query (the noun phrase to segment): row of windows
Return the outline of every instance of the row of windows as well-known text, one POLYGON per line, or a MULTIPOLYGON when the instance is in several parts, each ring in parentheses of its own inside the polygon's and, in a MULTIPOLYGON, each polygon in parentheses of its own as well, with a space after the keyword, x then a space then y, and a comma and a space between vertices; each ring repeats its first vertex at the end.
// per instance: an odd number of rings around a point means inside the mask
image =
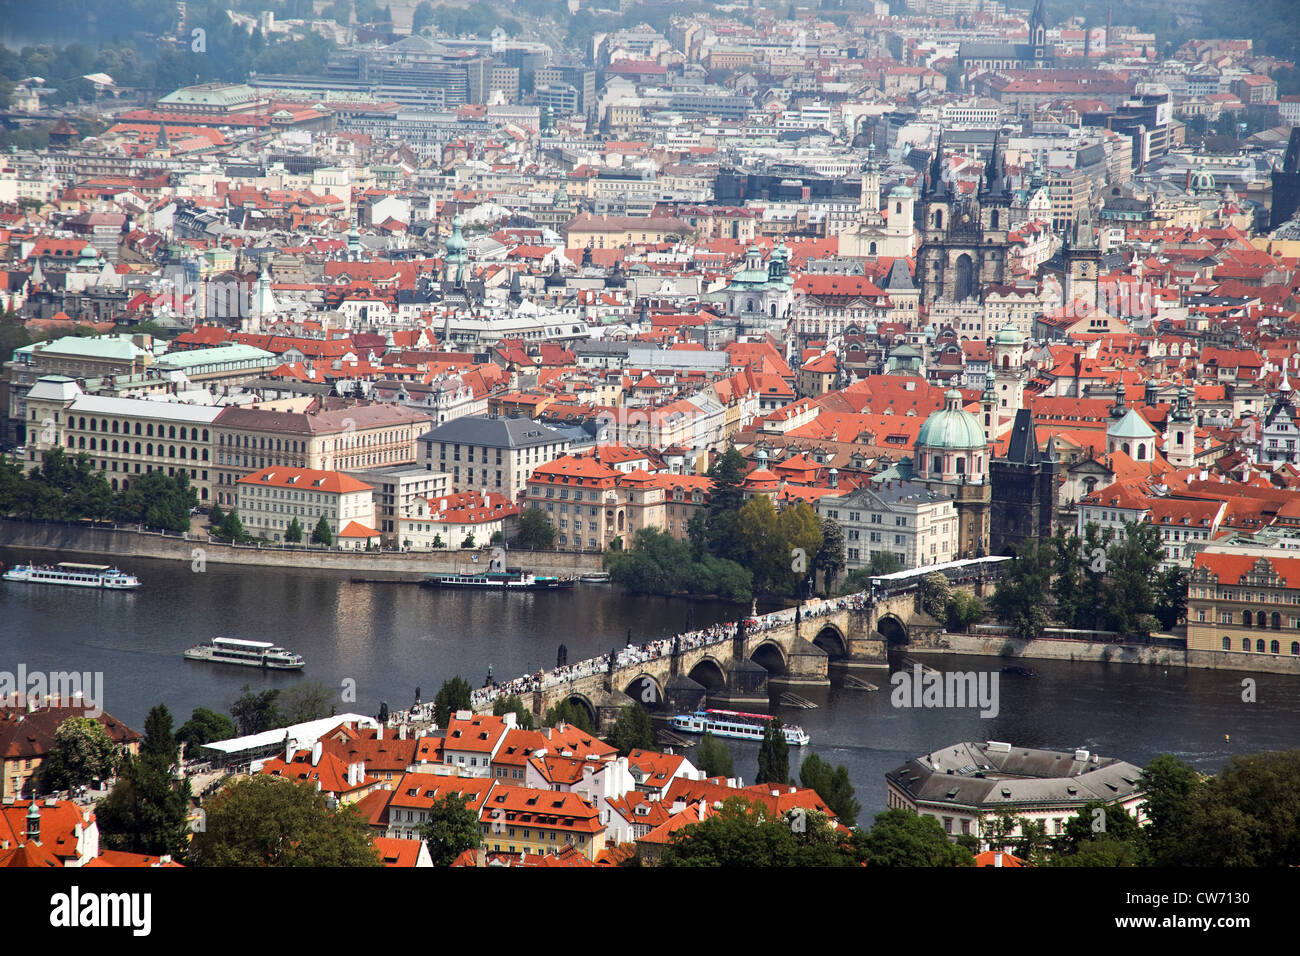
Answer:
MULTIPOLYGON (((1280 654, 1280 643, 1277 639, 1269 642, 1267 652, 1265 640, 1256 638, 1253 651, 1260 653, 1280 654)), ((1240 650, 1244 652, 1252 652, 1251 639, 1242 637, 1240 650)), ((1290 645, 1290 655, 1295 656, 1300 656, 1300 642, 1293 641, 1290 645)), ((1226 651, 1232 650, 1231 638, 1224 636, 1222 640, 1222 649, 1226 651)))
MULTIPOLYGON (((134 452, 131 451, 131 442, 121 442, 114 440, 102 439, 98 441, 94 436, 89 438, 89 446, 85 436, 78 436, 76 450, 83 450, 107 452, 153 456, 155 455, 155 446, 151 443, 143 444, 139 442, 134 442, 134 452)), ((166 446, 166 455, 164 455, 164 446, 160 444, 157 447, 157 457, 186 459, 186 450, 183 446, 178 454, 176 445, 166 446)), ((200 460, 200 450, 195 447, 190 447, 188 456, 190 460, 200 460)), ((209 460, 208 450, 204 447, 201 454, 201 460, 205 462, 209 460)), ((73 439, 68 436, 68 449, 74 448, 73 439)))
MULTIPOLYGON (((142 423, 137 421, 134 425, 134 435, 145 437, 152 437, 205 442, 209 441, 209 431, 205 429, 169 426, 158 425, 155 436, 155 426, 151 423, 145 423, 142 430, 142 423)), ((70 416, 68 426, 84 431, 120 434, 132 434, 132 423, 124 421, 79 417, 75 420, 70 416)), ((36 411, 32 410, 32 419, 36 419, 36 411)), ((57 412, 54 421, 58 422, 57 412)))

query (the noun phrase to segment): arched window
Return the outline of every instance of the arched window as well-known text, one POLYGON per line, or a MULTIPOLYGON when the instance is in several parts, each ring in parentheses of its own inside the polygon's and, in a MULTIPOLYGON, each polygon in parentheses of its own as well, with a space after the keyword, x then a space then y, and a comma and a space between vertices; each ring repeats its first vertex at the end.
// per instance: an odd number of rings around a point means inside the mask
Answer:
POLYGON ((1265 641, 1262 639, 1256 639, 1256 651, 1260 653, 1265 653, 1265 641))
POLYGON ((1270 643, 1270 653, 1275 654, 1280 654, 1280 642, 1277 640, 1272 640, 1270 643))
POLYGON ((933 219, 935 229, 943 229, 943 212, 941 209, 935 211, 933 219))
POLYGON ((957 456, 956 461, 956 474, 965 474, 966 470, 966 458, 963 456, 957 456))
POLYGON ((141 423, 136 421, 134 428, 134 433, 137 437, 141 435, 141 423))
POLYGON ((990 220, 991 228, 995 229, 999 228, 999 210, 992 210, 990 220))
POLYGON ((138 442, 136 442, 134 448, 134 454, 138 455, 141 454, 141 444, 138 442))
POLYGON ((1243 612, 1243 624, 1248 627, 1252 626, 1253 622, 1252 617, 1252 613, 1248 610, 1243 612))
POLYGON ((1251 646, 1250 639, 1246 638, 1242 638, 1242 650, 1248 652, 1251 650, 1251 646))
POLYGON ((1145 444, 1139 443, 1137 447, 1137 460, 1141 461, 1146 459, 1145 448, 1145 444))
POLYGON ((1279 612, 1273 612, 1271 616, 1271 628, 1279 631, 1281 627, 1281 617, 1279 612))
POLYGON ((112 446, 111 450, 115 453, 119 451, 117 439, 112 441, 112 446))
POLYGON ((154 446, 150 443, 146 445, 146 454, 149 456, 153 456, 154 452, 154 446))
POLYGON ((869 255, 873 256, 877 255, 877 243, 873 241, 869 245, 869 255))
POLYGON ((1230 637, 1222 637, 1222 649, 1226 651, 1231 649, 1230 637))
POLYGON ((1294 656, 1300 656, 1300 642, 1291 642, 1291 654, 1294 656))

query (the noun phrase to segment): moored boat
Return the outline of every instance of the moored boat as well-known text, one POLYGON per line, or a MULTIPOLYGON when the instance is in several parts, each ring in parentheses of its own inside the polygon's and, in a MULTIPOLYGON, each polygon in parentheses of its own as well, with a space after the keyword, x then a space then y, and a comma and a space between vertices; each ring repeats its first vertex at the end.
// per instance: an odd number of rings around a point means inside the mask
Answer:
POLYGON ((537 591, 567 589, 574 588, 575 579, 538 575, 518 570, 465 573, 452 572, 427 575, 421 583, 425 587, 438 588, 518 591, 537 591))

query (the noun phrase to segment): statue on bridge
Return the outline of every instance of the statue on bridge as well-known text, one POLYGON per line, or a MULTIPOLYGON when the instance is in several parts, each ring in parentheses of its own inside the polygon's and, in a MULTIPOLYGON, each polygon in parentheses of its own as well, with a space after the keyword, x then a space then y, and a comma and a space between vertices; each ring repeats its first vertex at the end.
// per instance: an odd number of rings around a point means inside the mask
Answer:
POLYGON ((567 658, 568 654, 567 645, 562 642, 557 649, 556 668, 559 669, 567 666, 567 658))

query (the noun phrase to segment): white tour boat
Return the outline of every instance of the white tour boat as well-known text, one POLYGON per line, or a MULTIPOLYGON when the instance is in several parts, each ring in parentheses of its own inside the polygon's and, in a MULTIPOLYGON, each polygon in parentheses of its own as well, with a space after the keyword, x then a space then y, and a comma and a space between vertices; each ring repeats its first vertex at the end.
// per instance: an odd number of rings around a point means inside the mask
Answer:
POLYGON ((17 565, 2 574, 5 581, 108 589, 113 590, 128 590, 140 587, 141 583, 137 577, 110 566, 63 562, 55 566, 17 565))
POLYGON ((304 657, 268 642, 252 641, 221 637, 217 637, 206 643, 192 646, 183 653, 187 659, 260 667, 267 669, 288 670, 301 669, 305 664, 304 657))
MULTIPOLYGON (((759 741, 763 739, 765 729, 773 719, 772 715, 757 714, 715 709, 708 709, 689 714, 679 714, 670 719, 670 726, 674 729, 697 734, 710 733, 718 737, 759 741)), ((798 725, 781 724, 787 743, 796 746, 804 746, 810 742, 810 736, 798 725)))

